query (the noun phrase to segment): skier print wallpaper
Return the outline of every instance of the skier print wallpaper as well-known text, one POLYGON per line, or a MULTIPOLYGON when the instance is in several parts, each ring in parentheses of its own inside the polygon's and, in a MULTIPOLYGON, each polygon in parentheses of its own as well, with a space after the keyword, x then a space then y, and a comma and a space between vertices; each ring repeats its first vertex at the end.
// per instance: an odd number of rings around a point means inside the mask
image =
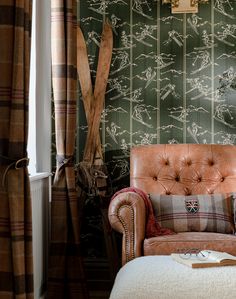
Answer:
MULTIPOLYGON (((236 138, 236 5, 236 1, 219 0, 211 1, 207 4, 200 4, 198 14, 171 14, 170 5, 162 5, 161 0, 84 0, 78 2, 78 20, 84 35, 87 45, 92 78, 95 82, 98 53, 103 23, 107 18, 113 27, 114 44, 112 60, 106 94, 105 105, 102 115, 101 132, 105 161, 110 171, 114 188, 125 186, 129 175, 129 151, 132 146, 156 143, 203 143, 236 144, 236 138)), ((79 94, 77 145, 77 161, 81 160, 87 132, 87 125, 81 95, 79 94)))
MULTIPOLYGON (((162 4, 162 0, 79 0, 78 5, 78 21, 86 41, 88 52, 92 79, 95 83, 98 56, 103 24, 107 18, 113 29, 113 36, 114 42, 112 60, 100 130, 105 162, 109 171, 113 193, 122 188, 129 186, 129 158, 130 148, 137 145, 176 143, 236 144, 236 0, 212 0, 207 4, 200 4, 198 14, 172 14, 170 4, 162 4)), ((105 251, 104 243, 100 242, 103 238, 103 231, 101 217, 97 203, 93 198, 88 198, 85 204, 85 228, 82 234, 82 240, 87 256, 103 256, 105 251)), ((78 115, 77 122, 76 159, 77 164, 82 159, 88 129, 78 80, 78 115)), ((53 130, 52 153, 52 161, 56 162, 55 134, 53 130)))

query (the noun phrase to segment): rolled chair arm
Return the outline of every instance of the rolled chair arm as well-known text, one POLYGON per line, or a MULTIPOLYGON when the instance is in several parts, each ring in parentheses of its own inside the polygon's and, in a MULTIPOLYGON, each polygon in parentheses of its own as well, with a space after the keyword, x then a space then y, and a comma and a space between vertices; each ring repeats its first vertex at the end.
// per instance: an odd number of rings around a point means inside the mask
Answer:
POLYGON ((143 255, 143 243, 145 236, 145 231, 146 215, 145 204, 142 198, 137 194, 133 192, 125 192, 117 195, 110 203, 108 213, 110 223, 113 229, 123 234, 122 245, 122 265, 135 258, 143 255))

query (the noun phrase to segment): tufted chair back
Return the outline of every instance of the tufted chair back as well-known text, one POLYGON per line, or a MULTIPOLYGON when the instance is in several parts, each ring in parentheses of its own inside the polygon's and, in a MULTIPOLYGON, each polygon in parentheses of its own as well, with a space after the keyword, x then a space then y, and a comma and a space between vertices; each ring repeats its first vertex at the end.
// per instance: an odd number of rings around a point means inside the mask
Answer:
POLYGON ((158 145, 153 145, 134 147, 131 151, 131 156, 130 161, 131 165, 130 172, 130 182, 131 186, 139 188, 148 193, 171 194, 179 195, 206 194, 232 192, 236 192, 236 146, 226 145, 187 144, 162 144, 158 145))

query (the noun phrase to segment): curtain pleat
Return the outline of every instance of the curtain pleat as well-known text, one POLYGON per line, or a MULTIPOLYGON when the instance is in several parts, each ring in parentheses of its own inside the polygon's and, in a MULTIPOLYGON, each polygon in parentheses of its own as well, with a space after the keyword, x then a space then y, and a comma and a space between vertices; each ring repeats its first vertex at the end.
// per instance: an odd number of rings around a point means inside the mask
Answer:
POLYGON ((33 298, 33 267, 32 244, 32 218, 30 188, 27 167, 28 162, 27 155, 28 117, 29 79, 30 53, 30 39, 32 8, 31 0, 13 1, 0 0, 0 299, 28 299, 33 298))
POLYGON ((48 298, 55 299, 69 299, 88 298, 88 294, 80 248, 80 218, 81 206, 79 193, 76 187, 75 181, 74 160, 76 124, 77 81, 77 71, 76 66, 77 62, 76 41, 77 11, 76 0, 51 0, 51 33, 52 63, 52 75, 53 95, 55 111, 55 126, 57 158, 57 167, 52 192, 51 217, 51 239, 49 263, 48 298))

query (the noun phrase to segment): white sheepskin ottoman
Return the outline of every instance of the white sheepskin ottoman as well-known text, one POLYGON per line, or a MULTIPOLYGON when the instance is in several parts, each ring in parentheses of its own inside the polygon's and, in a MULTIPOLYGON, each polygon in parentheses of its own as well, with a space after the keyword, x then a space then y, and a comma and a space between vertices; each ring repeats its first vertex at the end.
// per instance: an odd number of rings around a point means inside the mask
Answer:
POLYGON ((110 295, 110 299, 203 299, 236 299, 236 266, 232 266, 209 268, 193 269, 173 261, 170 256, 147 256, 134 259, 122 267, 118 273, 112 290, 110 295))

